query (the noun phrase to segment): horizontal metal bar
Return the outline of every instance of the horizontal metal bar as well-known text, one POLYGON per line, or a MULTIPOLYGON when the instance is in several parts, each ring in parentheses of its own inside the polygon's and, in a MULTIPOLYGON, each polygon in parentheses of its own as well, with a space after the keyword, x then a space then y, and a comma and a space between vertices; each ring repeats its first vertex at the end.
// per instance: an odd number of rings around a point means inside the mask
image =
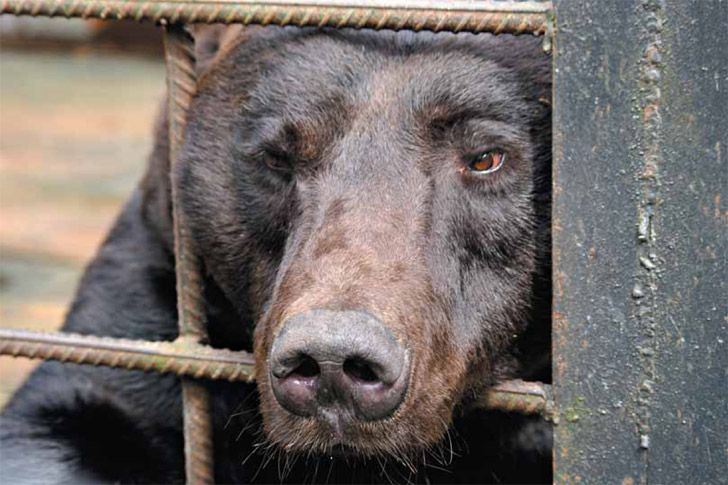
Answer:
POLYGON ((279 25, 395 29, 464 32, 482 32, 543 35, 550 32, 551 2, 516 2, 427 0, 422 2, 410 0, 309 0, 264 2, 247 0, 225 1, 200 1, 196 0, 178 1, 68 0, 0 0, 0 12, 17 15, 78 17, 85 18, 150 20, 171 22, 279 25))
POLYGON ((254 360, 253 356, 246 352, 236 352, 220 349, 215 349, 195 343, 193 339, 178 339, 172 342, 155 342, 92 336, 68 333, 36 332, 32 331, 0 329, 0 355, 9 355, 34 359, 54 360, 82 364, 98 365, 164 373, 172 373, 183 376, 234 381, 252 381, 254 360))
POLYGON ((444 10, 490 11, 520 13, 547 13, 551 7, 551 3, 543 1, 526 1, 518 2, 514 1, 470 0, 340 0, 220 0, 213 1, 204 0, 149 0, 153 1, 169 1, 169 3, 214 3, 240 5, 253 5, 258 4, 275 5, 287 7, 295 6, 310 7, 332 7, 378 9, 431 10, 429 9, 444 10))
MULTIPOLYGON (((0 329, 0 355, 67 362, 166 373, 201 378, 251 382, 254 378, 253 373, 254 357, 249 353, 210 348, 197 344, 188 339, 179 339, 173 342, 154 342, 64 333, 39 332, 20 330, 0 329)), ((554 413, 550 397, 550 386, 541 383, 513 380, 496 386, 474 406, 528 414, 539 414, 549 417, 554 413)))
POLYGON ((530 382, 519 380, 511 380, 500 384, 494 387, 487 393, 482 401, 477 403, 477 407, 529 414, 539 414, 549 419, 553 419, 556 415, 551 395, 551 386, 538 382, 530 382))

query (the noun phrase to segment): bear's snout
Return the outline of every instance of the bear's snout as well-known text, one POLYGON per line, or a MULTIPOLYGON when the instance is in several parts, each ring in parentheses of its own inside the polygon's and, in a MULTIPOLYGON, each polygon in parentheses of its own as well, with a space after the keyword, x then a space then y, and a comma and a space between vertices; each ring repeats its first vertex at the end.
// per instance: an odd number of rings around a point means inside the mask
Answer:
POLYGON ((380 320, 366 313, 354 311, 335 311, 319 309, 295 315, 286 319, 272 347, 269 368, 273 393, 281 406, 293 414, 322 420, 339 430, 350 421, 373 421, 391 416, 403 401, 409 380, 409 354, 404 346, 380 320))

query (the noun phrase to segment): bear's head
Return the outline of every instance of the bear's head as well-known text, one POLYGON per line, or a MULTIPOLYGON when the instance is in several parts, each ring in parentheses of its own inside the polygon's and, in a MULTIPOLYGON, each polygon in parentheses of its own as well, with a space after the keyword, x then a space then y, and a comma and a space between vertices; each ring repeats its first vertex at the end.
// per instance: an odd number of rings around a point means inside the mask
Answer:
POLYGON ((235 309, 241 330, 252 329, 264 433, 270 441, 291 452, 344 450, 362 456, 405 453, 429 447, 442 438, 458 405, 477 397, 499 380, 523 375, 525 359, 517 355, 528 325, 547 331, 548 286, 538 275, 547 274, 550 138, 550 61, 535 38, 500 36, 268 28, 240 29, 200 59, 198 90, 191 106, 180 163, 181 203, 208 277, 235 309))

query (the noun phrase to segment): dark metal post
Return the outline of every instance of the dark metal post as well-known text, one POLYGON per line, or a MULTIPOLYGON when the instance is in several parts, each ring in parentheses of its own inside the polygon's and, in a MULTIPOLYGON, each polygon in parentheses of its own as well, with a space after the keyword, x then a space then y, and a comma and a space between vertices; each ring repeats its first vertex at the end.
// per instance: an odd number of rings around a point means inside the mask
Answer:
POLYGON ((676 0, 642 0, 638 2, 568 1, 556 2, 557 32, 554 53, 554 248, 554 398, 561 413, 555 431, 555 482, 560 483, 725 483, 728 478, 728 332, 728 210, 727 122, 728 118, 728 3, 676 0))
MULTIPOLYGON (((193 345, 207 342, 207 324, 201 264, 192 247, 179 198, 179 185, 177 163, 182 145, 187 111, 196 87, 194 64, 194 41, 181 25, 169 25, 165 33, 165 52, 167 67, 171 180, 173 204, 177 289, 179 328, 179 341, 193 345)), ((188 484, 214 483, 214 472, 212 454, 212 427, 208 392, 202 382, 183 378, 183 412, 185 443, 186 477, 188 484)))

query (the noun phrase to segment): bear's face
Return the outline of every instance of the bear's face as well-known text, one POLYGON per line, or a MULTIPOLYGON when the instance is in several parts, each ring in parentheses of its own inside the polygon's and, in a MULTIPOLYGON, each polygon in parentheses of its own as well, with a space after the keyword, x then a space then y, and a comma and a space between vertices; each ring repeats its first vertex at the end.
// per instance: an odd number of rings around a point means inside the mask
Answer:
POLYGON ((363 456, 408 453, 434 444, 445 434, 455 406, 515 372, 512 345, 527 323, 537 262, 537 220, 533 194, 536 157, 548 152, 534 134, 547 115, 536 99, 548 90, 548 58, 539 54, 537 40, 403 33, 322 32, 268 28, 245 34, 222 50, 202 78, 190 112, 182 160, 182 203, 208 274, 239 312, 242 326, 253 325, 257 380, 266 437, 289 452, 331 452, 339 447, 363 456), (518 55, 529 59, 517 70, 518 55))

